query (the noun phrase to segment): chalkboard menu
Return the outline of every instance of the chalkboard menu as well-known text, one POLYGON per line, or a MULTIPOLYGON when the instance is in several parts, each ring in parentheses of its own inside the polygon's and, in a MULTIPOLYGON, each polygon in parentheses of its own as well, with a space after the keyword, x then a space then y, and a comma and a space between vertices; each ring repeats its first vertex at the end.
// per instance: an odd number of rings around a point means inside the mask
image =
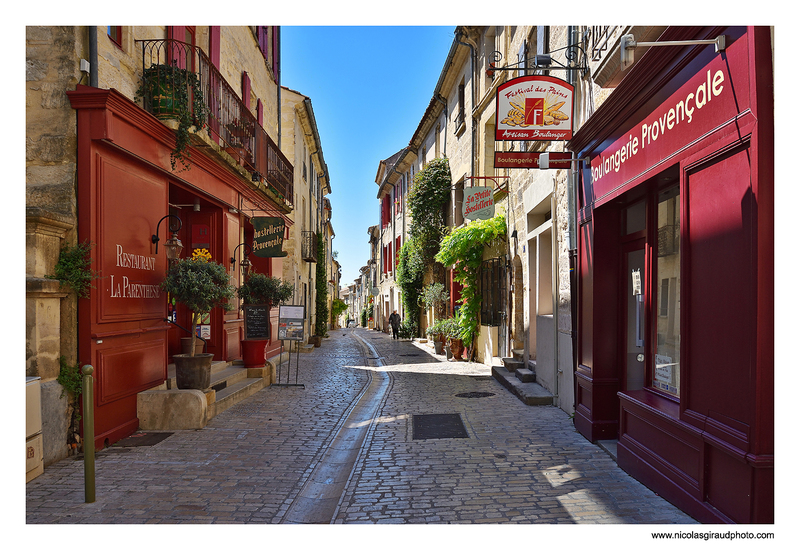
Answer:
POLYGON ((270 310, 269 306, 263 305, 243 305, 244 315, 244 328, 246 340, 265 340, 270 339, 271 332, 270 329, 270 310))

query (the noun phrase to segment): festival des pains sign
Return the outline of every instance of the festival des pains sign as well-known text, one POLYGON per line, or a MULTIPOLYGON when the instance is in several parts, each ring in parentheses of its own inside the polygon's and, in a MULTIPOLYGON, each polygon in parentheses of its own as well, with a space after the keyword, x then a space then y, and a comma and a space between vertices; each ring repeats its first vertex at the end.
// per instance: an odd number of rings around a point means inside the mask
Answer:
POLYGON ((565 81, 547 76, 535 75, 513 79, 499 86, 497 90, 496 103, 496 141, 518 140, 523 141, 560 141, 572 139, 572 118, 574 87, 565 81))
POLYGON ((470 188, 464 188, 464 198, 462 211, 464 218, 468 220, 489 219, 494 216, 495 211, 492 188, 488 187, 472 187, 470 188))
POLYGON ((282 251, 282 247, 285 233, 285 219, 278 217, 256 217, 251 220, 254 227, 254 233, 252 249, 252 254, 258 257, 268 258, 275 257, 286 257, 288 252, 282 251))

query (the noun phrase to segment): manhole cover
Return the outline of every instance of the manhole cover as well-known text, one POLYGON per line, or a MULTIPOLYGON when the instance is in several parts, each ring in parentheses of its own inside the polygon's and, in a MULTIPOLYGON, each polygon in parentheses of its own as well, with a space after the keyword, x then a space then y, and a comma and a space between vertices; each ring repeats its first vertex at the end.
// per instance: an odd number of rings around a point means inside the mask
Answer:
POLYGON ((469 436, 459 414, 430 414, 426 415, 413 415, 413 440, 426 439, 468 438, 469 436))
POLYGON ((474 391, 472 392, 468 392, 456 394, 456 397, 465 398, 477 398, 490 397, 496 394, 489 392, 482 392, 474 391))
POLYGON ((160 432, 156 433, 138 432, 117 442, 114 446, 119 447, 135 447, 152 446, 164 440, 173 434, 170 432, 160 432))

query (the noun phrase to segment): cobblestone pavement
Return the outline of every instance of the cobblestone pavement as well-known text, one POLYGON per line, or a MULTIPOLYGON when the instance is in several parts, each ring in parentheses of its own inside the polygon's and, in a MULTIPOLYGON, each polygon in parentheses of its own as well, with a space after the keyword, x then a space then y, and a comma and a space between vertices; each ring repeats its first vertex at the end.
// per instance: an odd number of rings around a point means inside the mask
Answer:
POLYGON ((604 451, 578 434, 566 414, 555 407, 527 407, 491 378, 489 367, 474 363, 449 362, 427 353, 425 344, 392 340, 388 335, 363 329, 336 330, 312 353, 293 355, 290 376, 294 383, 295 361, 299 357, 298 380, 304 387, 269 387, 215 417, 204 430, 178 431, 153 447, 108 448, 96 454, 96 503, 84 504, 83 463, 70 457, 46 468, 44 474, 26 485, 26 524, 66 524, 280 523, 312 473, 373 376, 389 376, 389 383, 330 522, 335 523, 453 523, 578 524, 623 523, 652 524, 697 523, 622 471, 604 451), (469 437, 414 440, 412 415, 459 414, 469 437))

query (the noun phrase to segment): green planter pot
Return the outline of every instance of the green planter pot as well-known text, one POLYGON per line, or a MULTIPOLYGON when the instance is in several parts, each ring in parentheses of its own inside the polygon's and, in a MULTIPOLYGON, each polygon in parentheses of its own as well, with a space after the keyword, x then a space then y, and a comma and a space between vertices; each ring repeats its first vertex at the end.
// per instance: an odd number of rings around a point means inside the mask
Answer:
POLYGON ((211 375, 211 366, 213 354, 208 353, 194 355, 193 357, 187 354, 180 354, 172 356, 176 371, 176 382, 178 389, 191 389, 204 390, 210 387, 211 375))

